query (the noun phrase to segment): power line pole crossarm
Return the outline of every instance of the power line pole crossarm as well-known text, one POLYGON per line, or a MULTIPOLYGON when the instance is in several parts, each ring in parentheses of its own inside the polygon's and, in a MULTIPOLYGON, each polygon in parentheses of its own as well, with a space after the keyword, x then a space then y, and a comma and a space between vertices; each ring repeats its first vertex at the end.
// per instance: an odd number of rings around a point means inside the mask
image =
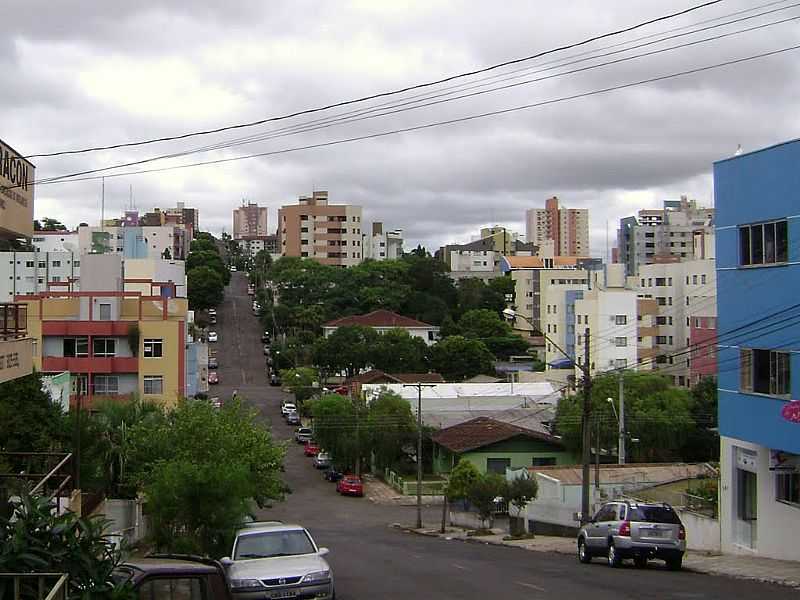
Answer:
POLYGON ((417 509, 416 528, 421 529, 423 525, 422 522, 422 501, 421 497, 422 483, 422 415, 421 407, 422 395, 422 388, 427 387, 432 388, 437 384, 424 384, 419 382, 414 384, 404 384, 403 387, 412 387, 417 389, 418 393, 417 422, 418 435, 417 436, 417 454, 416 458, 417 466, 417 504, 416 502, 417 509))

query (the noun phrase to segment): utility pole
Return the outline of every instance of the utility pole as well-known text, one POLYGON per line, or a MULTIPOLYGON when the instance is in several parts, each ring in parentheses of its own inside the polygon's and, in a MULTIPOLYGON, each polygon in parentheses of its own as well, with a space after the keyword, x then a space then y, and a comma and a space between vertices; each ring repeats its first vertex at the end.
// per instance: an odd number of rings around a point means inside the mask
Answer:
POLYGON ((591 453, 591 430, 590 426, 591 404, 591 381, 590 330, 587 326, 584 333, 584 339, 585 361, 583 366, 584 380, 584 398, 582 420, 582 501, 581 521, 584 525, 590 519, 590 475, 591 453))
POLYGON ((419 382, 414 384, 404 384, 403 387, 413 387, 417 388, 418 394, 417 427, 418 427, 417 446, 417 454, 416 458, 417 464, 417 515, 416 528, 421 529, 423 525, 422 522, 422 501, 421 497, 422 483, 422 415, 421 411, 422 387, 435 387, 435 384, 423 384, 419 382))
POLYGON ((600 464, 601 428, 600 415, 598 414, 594 416, 595 426, 595 486, 596 490, 600 490, 600 464))
POLYGON ((620 370, 618 379, 619 389, 618 393, 619 397, 619 408, 618 431, 618 463, 623 466, 626 462, 626 443, 625 420, 624 387, 624 372, 620 370))

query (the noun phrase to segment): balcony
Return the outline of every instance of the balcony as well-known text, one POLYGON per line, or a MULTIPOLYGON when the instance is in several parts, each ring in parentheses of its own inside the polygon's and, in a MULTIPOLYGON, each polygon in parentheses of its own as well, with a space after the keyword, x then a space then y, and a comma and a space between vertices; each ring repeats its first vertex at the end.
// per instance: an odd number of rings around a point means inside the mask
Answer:
POLYGON ((0 303, 0 383, 28 375, 33 371, 33 340, 27 335, 27 304, 0 303))
POLYGON ((68 371, 72 373, 101 373, 105 374, 118 373, 138 373, 138 357, 42 357, 42 371, 47 372, 61 372, 68 371))

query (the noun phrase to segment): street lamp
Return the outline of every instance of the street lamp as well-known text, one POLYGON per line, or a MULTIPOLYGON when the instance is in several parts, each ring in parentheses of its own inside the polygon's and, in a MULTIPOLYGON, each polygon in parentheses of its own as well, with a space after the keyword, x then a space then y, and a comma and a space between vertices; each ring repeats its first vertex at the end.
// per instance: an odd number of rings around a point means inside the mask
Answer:
POLYGON ((590 484, 589 486, 591 459, 591 434, 590 427, 591 405, 591 388, 592 382, 590 364, 590 329, 586 328, 584 334, 584 341, 585 359, 583 364, 579 363, 543 332, 538 330, 532 319, 517 313, 513 308, 506 308, 501 312, 507 319, 512 321, 519 317, 530 324, 534 334, 541 336, 567 358, 582 372, 584 383, 584 398, 582 416, 582 488, 581 523, 585 524, 589 519, 590 501, 590 484))

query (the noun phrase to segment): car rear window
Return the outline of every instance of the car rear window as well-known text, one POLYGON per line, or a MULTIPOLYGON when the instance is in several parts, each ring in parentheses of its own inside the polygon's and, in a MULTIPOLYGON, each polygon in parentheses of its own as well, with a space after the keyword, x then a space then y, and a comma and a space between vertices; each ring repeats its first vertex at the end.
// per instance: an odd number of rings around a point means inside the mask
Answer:
POLYGON ((670 507, 662 506, 638 506, 629 508, 628 521, 642 522, 659 523, 680 524, 680 520, 676 513, 670 507))

